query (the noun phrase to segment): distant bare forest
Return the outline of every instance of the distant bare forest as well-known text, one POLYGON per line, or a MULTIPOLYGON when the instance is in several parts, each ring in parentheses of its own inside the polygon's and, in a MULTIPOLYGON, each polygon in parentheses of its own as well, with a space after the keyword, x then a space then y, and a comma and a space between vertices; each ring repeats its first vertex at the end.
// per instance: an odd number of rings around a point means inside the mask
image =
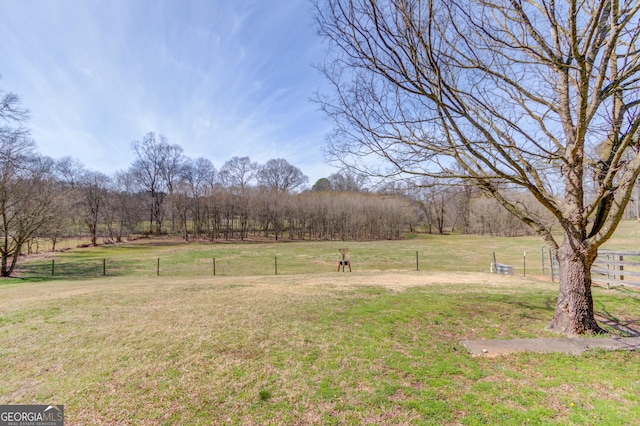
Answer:
MULTIPOLYGON (((28 135, 15 130, 11 137, 3 137, 1 146, 0 211, 3 240, 0 248, 5 276, 12 271, 18 255, 35 240, 48 240, 55 251, 58 241, 71 238, 88 238, 92 244, 119 242, 133 235, 174 235, 189 240, 240 240, 260 238, 280 240, 355 240, 400 239, 405 232, 447 233, 454 232, 510 236, 530 234, 530 230, 495 202, 477 190, 453 181, 436 183, 427 181, 371 185, 364 176, 342 171, 318 180, 309 188, 307 175, 284 159, 272 159, 261 165, 251 161, 249 157, 232 157, 218 171, 208 158, 192 159, 184 155, 182 148, 153 133, 131 144, 136 159, 127 169, 110 176, 86 169, 80 162, 70 157, 54 159, 40 155, 28 135)), ((521 192, 514 191, 512 197, 541 216, 545 210, 536 208, 536 203, 521 192)))

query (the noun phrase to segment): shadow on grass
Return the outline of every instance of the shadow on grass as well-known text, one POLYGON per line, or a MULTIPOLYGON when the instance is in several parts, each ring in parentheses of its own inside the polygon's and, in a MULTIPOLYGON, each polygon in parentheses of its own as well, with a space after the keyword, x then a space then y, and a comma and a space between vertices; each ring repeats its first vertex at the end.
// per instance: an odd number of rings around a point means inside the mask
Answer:
POLYGON ((608 289, 617 293, 619 293, 612 296, 606 296, 596 299, 597 308, 594 310, 598 321, 622 335, 626 337, 640 337, 640 313, 638 310, 640 303, 640 294, 637 290, 632 290, 621 287, 608 289), (620 309, 619 304, 623 304, 627 306, 632 305, 633 309, 620 309), (623 314, 618 313, 623 311, 623 314))
MULTIPOLYGON (((510 295, 506 294, 504 295, 493 295, 489 298, 488 296, 486 300, 505 304, 518 307, 518 311, 523 312, 527 311, 534 312, 544 312, 553 314, 555 307, 557 295, 553 294, 549 294, 548 296, 533 297, 524 302, 522 298, 515 299, 510 295)), ((534 320, 538 318, 530 318, 534 320)))
MULTIPOLYGON (((640 292, 634 290, 622 288, 607 289, 615 293, 614 294, 604 295, 596 295, 594 298, 594 313, 598 322, 610 329, 614 334, 618 334, 625 337, 640 337, 640 292)), ((508 295, 500 296, 499 300, 503 303, 519 307, 523 317, 532 320, 537 320, 541 319, 530 314, 536 312, 544 312, 549 315, 549 320, 554 313, 557 297, 554 293, 541 299, 539 298, 528 301, 516 300, 510 299, 508 295)))
POLYGON ((33 276, 15 275, 10 277, 4 278, 0 278, 0 287, 3 285, 15 284, 20 283, 20 284, 27 283, 40 283, 62 281, 86 281, 87 279, 91 279, 106 278, 102 276, 98 277, 99 276, 33 276))
POLYGON ((23 265, 16 269, 12 278, 20 280, 23 282, 41 282, 67 280, 84 280, 88 279, 130 275, 127 269, 120 267, 114 268, 107 264, 107 270, 105 270, 105 266, 100 259, 95 261, 82 261, 70 262, 56 261, 54 265, 50 262, 36 262, 23 265))

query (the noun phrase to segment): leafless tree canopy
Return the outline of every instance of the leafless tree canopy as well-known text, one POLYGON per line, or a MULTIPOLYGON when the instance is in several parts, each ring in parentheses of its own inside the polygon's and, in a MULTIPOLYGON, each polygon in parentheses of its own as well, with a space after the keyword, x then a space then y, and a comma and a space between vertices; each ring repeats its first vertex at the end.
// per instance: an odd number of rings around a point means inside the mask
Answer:
POLYGON ((14 94, 0 92, 0 276, 11 276, 24 247, 28 253, 40 238, 50 239, 55 250, 58 240, 65 238, 89 237, 92 245, 99 245, 99 237, 104 242, 119 242, 131 234, 159 234, 180 232, 185 239, 245 239, 251 234, 269 238, 310 239, 387 239, 400 238, 406 224, 412 221, 412 206, 407 198, 360 193, 362 181, 350 175, 331 174, 336 191, 298 191, 309 180, 300 170, 283 159, 274 159, 261 166, 246 157, 235 157, 225 162, 219 173, 208 158, 187 158, 179 145, 170 143, 164 136, 150 132, 131 144, 135 159, 127 170, 118 172, 112 177, 99 172, 88 170, 77 160, 67 156, 57 160, 39 155, 24 123, 27 113, 14 94), (164 224, 164 217, 171 217, 171 226, 164 224))
POLYGON ((257 170, 257 179, 260 184, 273 189, 284 191, 296 190, 309 181, 308 177, 304 175, 300 169, 292 165, 286 159, 281 158, 269 160, 257 170))
MULTIPOLYGON (((318 98, 327 113, 335 119, 336 129, 330 150, 353 166, 383 176, 429 176, 461 179, 475 184, 541 235, 561 258, 561 277, 568 279, 571 261, 576 269, 588 270, 598 247, 611 236, 623 213, 640 170, 638 131, 640 123, 640 30, 637 1, 459 0, 316 0, 319 31, 330 43, 330 57, 322 69, 334 88, 334 93, 318 98), (525 189, 553 215, 564 232, 564 250, 547 225, 531 215, 526 207, 510 196, 514 187, 525 189), (366 160, 371 157, 384 160, 382 164, 366 160)), ((574 332, 598 329, 593 320, 583 318, 554 328, 574 332)), ((581 280, 586 303, 590 303, 590 280, 573 278, 575 286, 581 280)))
POLYGON ((220 178, 223 183, 230 187, 237 187, 242 193, 248 185, 253 182, 256 177, 258 169, 258 165, 256 162, 252 162, 248 156, 240 157, 235 156, 224 163, 220 171, 220 178))
POLYGON ((23 107, 20 102, 18 96, 13 93, 0 90, 0 118, 3 122, 22 123, 28 118, 29 110, 23 107))
POLYGON ((174 185, 179 175, 184 159, 180 145, 171 145, 164 136, 149 132, 144 137, 142 141, 134 141, 131 146, 135 154, 135 160, 130 170, 140 187, 149 194, 150 227, 156 226, 155 233, 160 233, 164 216, 163 205, 166 193, 173 194, 174 185))
POLYGON ((14 269, 24 244, 50 223, 56 212, 54 206, 57 194, 53 187, 50 171, 53 161, 37 154, 33 140, 29 136, 29 131, 22 126, 27 117, 28 111, 20 105, 18 97, 10 93, 0 92, 0 121, 3 125, 0 129, 0 276, 10 276, 14 269))

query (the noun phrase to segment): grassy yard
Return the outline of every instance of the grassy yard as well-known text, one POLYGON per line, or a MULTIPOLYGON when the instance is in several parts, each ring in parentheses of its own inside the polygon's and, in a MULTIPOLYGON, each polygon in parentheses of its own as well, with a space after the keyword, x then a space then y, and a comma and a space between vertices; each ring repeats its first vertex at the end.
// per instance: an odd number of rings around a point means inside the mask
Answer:
MULTIPOLYGON (((548 260, 548 252, 539 237, 496 238, 468 235, 443 235, 415 234, 398 241, 341 242, 337 241, 293 242, 255 242, 227 243, 185 242, 179 239, 142 239, 118 245, 109 245, 42 254, 21 259, 16 275, 27 280, 58 280, 108 276, 146 276, 203 277, 224 276, 272 275, 307 274, 314 274, 336 271, 341 255, 337 249, 344 247, 349 249, 348 257, 355 272, 432 271, 471 272, 488 271, 495 251, 498 263, 513 265, 516 274, 550 278, 548 264, 543 275, 540 250, 544 250, 548 260)), ((640 225, 634 221, 626 221, 605 248, 621 250, 640 250, 640 225)))
POLYGON ((331 241, 301 242, 266 242, 218 243, 194 242, 186 243, 179 239, 142 239, 122 244, 86 248, 29 257, 21 261, 17 274, 21 278, 56 279, 99 277, 104 273, 108 276, 156 276, 158 272, 162 276, 197 277, 213 277, 215 260, 215 276, 271 275, 276 273, 276 267, 279 275, 335 272, 341 255, 338 249, 345 247, 349 249, 348 257, 355 272, 416 271, 453 271, 460 272, 489 271, 493 251, 499 263, 514 265, 517 275, 530 274, 541 275, 541 240, 536 237, 508 238, 491 238, 468 235, 436 235, 420 234, 396 241, 345 242, 331 241), (525 270, 524 255, 525 251, 527 255, 525 270))
MULTIPOLYGON (((515 354, 495 358, 471 357, 458 342, 468 339, 553 336, 543 330, 552 314, 558 287, 537 274, 498 276, 486 273, 493 250, 502 264, 540 246, 538 239, 503 239, 431 236, 396 242, 372 243, 286 243, 276 244, 180 245, 170 242, 155 248, 144 243, 69 252, 57 255, 56 262, 117 257, 117 250, 131 250, 120 259, 151 262, 151 273, 128 268, 108 277, 0 280, 0 404, 64 404, 67 424, 460 424, 634 424, 640 416, 640 361, 638 353, 594 351, 579 356, 565 355, 515 354), (271 266, 271 255, 290 259, 290 269, 277 276, 268 270, 259 276, 258 266, 241 266, 217 277, 191 269, 155 276, 154 258, 166 253, 168 267, 197 263, 205 249, 244 261, 253 255, 256 265, 271 266), (351 247, 354 273, 336 273, 339 246, 351 247), (426 255, 415 272, 415 249, 426 255), (405 268, 399 267, 400 260, 413 253, 405 268), (303 274, 304 264, 321 265, 303 274)), ((594 288, 597 313, 605 319, 639 323, 640 293, 620 288, 594 288)), ((630 226, 613 241, 633 247, 630 226)))

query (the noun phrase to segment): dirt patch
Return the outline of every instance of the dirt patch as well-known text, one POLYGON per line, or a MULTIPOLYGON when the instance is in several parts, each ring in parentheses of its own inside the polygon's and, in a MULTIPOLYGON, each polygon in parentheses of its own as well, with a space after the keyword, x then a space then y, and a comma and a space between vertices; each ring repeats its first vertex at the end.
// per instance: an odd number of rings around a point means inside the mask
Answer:
POLYGON ((420 272, 385 272, 364 273, 338 273, 295 275, 196 277, 190 278, 166 277, 112 277, 70 281, 57 281, 25 284, 19 281, 9 282, 0 287, 0 301, 16 306, 25 303, 58 299, 102 291, 123 291, 123 286, 130 291, 144 291, 148 287, 152 287, 156 290, 169 287, 188 285, 211 285, 220 286, 231 285, 249 286, 256 290, 274 293, 294 293, 305 292, 312 288, 322 292, 348 291, 363 287, 379 287, 395 292, 401 292, 410 288, 434 285, 445 286, 452 292, 462 292, 471 291, 475 288, 484 291, 495 289, 501 291, 515 291, 520 288, 530 289, 531 285, 538 285, 542 288, 551 287, 546 282, 538 282, 516 277, 484 273, 442 273, 420 272))
MULTIPOLYGON (((365 286, 379 286, 394 291, 402 291, 409 288, 428 285, 449 284, 475 285, 498 288, 506 288, 531 285, 531 280, 518 277, 485 273, 478 273, 416 272, 386 271, 384 272, 377 272, 354 274, 346 272, 333 275, 309 276, 304 280, 310 284, 316 284, 331 283, 342 288, 365 286)), ((541 281, 541 287, 547 284, 541 281)))

